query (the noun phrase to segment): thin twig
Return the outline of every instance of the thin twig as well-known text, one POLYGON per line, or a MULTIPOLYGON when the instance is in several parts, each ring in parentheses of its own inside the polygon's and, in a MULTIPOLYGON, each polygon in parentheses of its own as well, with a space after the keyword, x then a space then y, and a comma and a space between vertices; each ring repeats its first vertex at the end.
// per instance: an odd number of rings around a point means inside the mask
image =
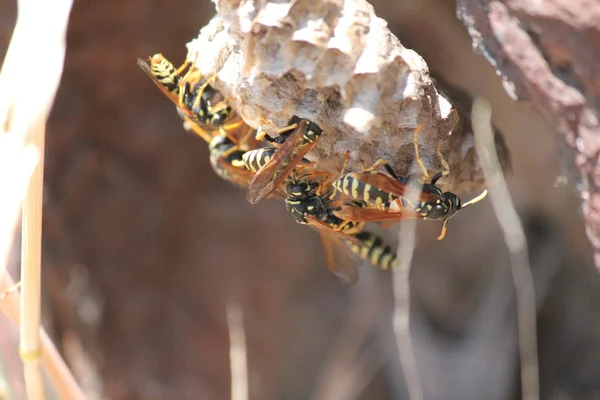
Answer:
MULTIPOLYGON (((409 277, 415 243, 416 219, 406 219, 401 223, 397 253, 398 263, 398 268, 393 275, 394 308, 393 325, 401 363, 407 385, 410 400, 423 400, 423 393, 420 381, 418 367, 413 347, 410 329, 410 290, 409 277)), ((412 205, 418 201, 421 185, 411 179, 405 196, 412 205)))
POLYGON ((510 266, 512 278, 514 283, 517 309, 519 353, 520 357, 521 371, 522 399, 527 400, 539 400, 539 387, 537 341, 535 291, 524 230, 520 219, 513 205, 498 159, 494 143, 494 138, 491 126, 491 107, 487 100, 480 98, 476 98, 473 103, 472 116, 472 124, 477 144, 478 154, 489 190, 492 204, 503 233, 510 255, 510 266))
POLYGON ((15 230, 19 215, 20 205, 25 193, 32 174, 39 159, 39 153, 34 146, 26 145, 24 136, 18 136, 14 134, 5 134, 0 131, 0 187, 2 191, 0 198, 0 283, 6 270, 9 253, 13 242, 15 230))
POLYGON ((230 358, 231 378, 231 400, 248 400, 249 396, 248 379, 247 354, 247 348, 243 322, 243 315, 241 307, 237 304, 229 304, 226 311, 229 331, 230 345, 230 350, 229 354, 230 358))
POLYGON ((25 370, 25 378, 28 397, 34 399, 44 399, 44 385, 40 367, 41 359, 40 338, 39 334, 41 323, 41 254, 43 175, 44 123, 38 123, 34 131, 33 141, 40 152, 40 161, 36 167, 28 188, 22 207, 22 218, 21 277, 22 287, 20 345, 20 354, 25 370))
MULTIPOLYGON (((41 337, 42 359, 44 367, 58 394, 60 399, 77 400, 84 400, 85 396, 46 332, 42 329, 40 333, 41 337)), ((18 291, 0 301, 0 311, 4 314, 18 327, 20 326, 20 318, 19 314, 20 304, 20 296, 18 291)), ((4 279, 0 283, 0 291, 4 291, 14 287, 15 283, 9 275, 5 275, 4 279)))

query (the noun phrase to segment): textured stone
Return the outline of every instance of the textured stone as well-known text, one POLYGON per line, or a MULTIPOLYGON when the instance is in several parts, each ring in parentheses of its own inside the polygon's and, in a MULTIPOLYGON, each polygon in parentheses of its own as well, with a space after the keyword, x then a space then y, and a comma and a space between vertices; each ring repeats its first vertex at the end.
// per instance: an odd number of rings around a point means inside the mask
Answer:
POLYGON ((523 0, 501 1, 479 0, 458 0, 458 14, 468 29, 474 44, 503 77, 505 89, 515 99, 529 101, 552 121, 567 143, 576 153, 575 161, 582 177, 581 194, 589 239, 594 249, 596 265, 600 267, 600 167, 598 160, 600 153, 600 123, 598 117, 600 106, 598 99, 600 91, 600 3, 587 0, 555 0, 536 2, 523 0))

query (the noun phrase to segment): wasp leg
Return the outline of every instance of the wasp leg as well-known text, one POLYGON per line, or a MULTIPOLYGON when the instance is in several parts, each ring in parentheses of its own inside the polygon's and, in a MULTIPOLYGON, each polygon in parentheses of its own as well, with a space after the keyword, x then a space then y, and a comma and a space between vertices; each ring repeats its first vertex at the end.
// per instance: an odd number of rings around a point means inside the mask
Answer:
POLYGON ((450 173, 450 168, 448 163, 445 159, 440 149, 440 147, 441 141, 439 141, 436 147, 436 152, 444 169, 443 173, 443 176, 448 176, 450 173))
POLYGON ((415 151, 415 160, 423 172, 425 179, 428 180, 430 179, 430 176, 426 168, 420 155, 418 144, 418 140, 419 134, 422 128, 422 124, 419 124, 416 128, 413 135, 413 140, 415 151))
POLYGON ((438 156, 443 167, 443 171, 440 172, 435 175, 434 176, 431 180, 431 184, 435 185, 442 177, 446 177, 450 175, 450 168, 448 163, 443 156, 439 148, 439 141, 438 143, 436 151, 436 152, 438 156))
POLYGON ((211 142, 213 138, 203 129, 194 122, 190 120, 187 116, 184 120, 192 131, 199 136, 208 143, 210 143, 211 142))
MULTIPOLYGON (((196 69, 190 67, 186 74, 180 79, 178 84, 179 92, 179 105, 180 107, 184 106, 184 96, 185 90, 181 90, 190 79, 191 74, 198 74, 200 79, 202 77, 201 73, 196 69)), ((179 76, 190 64, 195 65, 198 58, 198 54, 197 53, 192 64, 187 58, 181 67, 176 70, 176 76, 179 76)))
POLYGON ((237 145, 239 144, 239 140, 233 136, 229 133, 226 127, 222 126, 220 126, 219 129, 219 133, 224 136, 228 138, 231 142, 237 145))
POLYGON ((202 95, 207 86, 215 79, 217 75, 215 74, 214 74, 208 78, 199 88, 198 90, 197 97, 193 105, 194 110, 199 108, 202 97, 202 95))
MULTIPOLYGON (((303 179, 307 178, 311 180, 317 180, 324 177, 324 178, 320 183, 319 187, 316 192, 317 196, 321 196, 325 192, 327 192, 332 181, 332 177, 331 173, 324 171, 312 171, 304 174, 302 176, 303 179)), ((300 165, 296 168, 297 170, 299 166, 301 168, 304 166, 300 165)), ((311 167, 306 167, 309 168, 311 167)))
MULTIPOLYGON (((245 134, 240 138, 238 142, 238 146, 240 150, 247 150, 248 148, 248 142, 253 136, 254 130, 249 126, 245 126, 248 130, 246 134, 245 134)), ((225 130, 232 129, 238 129, 245 125, 245 122, 240 118, 238 122, 232 123, 224 126, 225 130)))
MULTIPOLYGON (((298 123, 296 122, 287 126, 276 130, 278 136, 274 138, 269 135, 264 131, 263 131, 261 126, 257 132, 256 136, 256 140, 263 141, 268 141, 268 142, 280 145, 284 142, 286 138, 281 137, 282 134, 295 129, 298 127, 298 123)), ((268 122, 265 120, 260 122, 262 126, 262 122, 268 122)))
MULTIPOLYGON (((391 171, 389 170, 393 171, 390 166, 388 161, 383 159, 379 159, 369 167, 363 169, 363 172, 368 172, 376 170, 382 167, 386 168, 386 170, 391 171)), ((398 176, 393 172, 390 174, 395 178, 398 176)))
MULTIPOLYGON (((191 63, 189 60, 187 60, 175 71, 175 75, 178 76, 180 76, 186 68, 188 68, 191 63)), ((190 73, 189 70, 187 74, 186 72, 186 76, 190 73)))
POLYGON ((213 106, 211 106, 208 108, 208 112, 211 114, 215 114, 221 111, 226 109, 229 106, 226 100, 222 100, 213 106))
POLYGON ((244 120, 240 118, 238 121, 223 125, 223 128, 227 130, 233 130, 237 129, 241 127, 245 124, 244 120))
POLYGON ((274 127, 272 123, 271 123, 265 118, 260 115, 259 118, 259 127, 256 132, 255 139, 259 141, 263 141, 265 140, 270 141, 273 139, 261 128, 264 124, 268 125, 272 128, 274 129, 274 127))

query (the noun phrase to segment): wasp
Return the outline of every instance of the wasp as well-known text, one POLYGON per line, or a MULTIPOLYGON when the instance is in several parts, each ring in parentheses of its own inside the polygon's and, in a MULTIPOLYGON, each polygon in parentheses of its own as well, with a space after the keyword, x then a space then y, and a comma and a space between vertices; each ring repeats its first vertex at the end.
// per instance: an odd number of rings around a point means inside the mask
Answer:
MULTIPOLYGON (((273 139, 268 135, 259 132, 257 133, 260 139, 272 143, 279 147, 267 147, 252 149, 244 153, 240 162, 236 162, 236 166, 245 166, 247 169, 256 173, 268 165, 277 152, 280 151, 279 146, 281 146, 294 131, 297 125, 291 125, 291 126, 278 130, 279 135, 273 139)), ((299 161, 304 167, 315 166, 312 162, 304 158, 299 161)))
POLYGON ((254 176, 253 172, 239 165, 245 152, 239 142, 235 144, 228 135, 217 134, 212 138, 208 144, 210 164, 216 174, 223 179, 232 183, 239 187, 246 187, 254 176))
MULTIPOLYGON (((349 157, 347 152, 342 174, 332 185, 346 196, 363 201, 375 207, 346 207, 336 212, 337 217, 356 221, 369 222, 396 221, 406 218, 417 218, 443 221, 443 225, 441 233, 437 240, 442 240, 446 234, 448 222, 458 211, 478 202, 487 196, 487 190, 468 202, 463 203, 457 195, 451 192, 444 192, 437 186, 437 182, 443 177, 449 175, 449 167, 446 161, 442 158, 443 171, 435 174, 429 183, 424 183, 416 201, 412 201, 406 196, 409 185, 409 177, 398 176, 386 161, 380 160, 370 167, 361 172, 344 173, 349 157), (395 202, 400 206, 401 211, 390 211, 390 205, 395 202), (384 174, 376 169, 383 166, 389 175, 384 174)), ((419 155, 418 148, 418 137, 419 127, 415 132, 414 140, 416 160, 423 171, 426 179, 430 178, 419 155)))
POLYGON ((257 171, 248 188, 246 199, 253 205, 265 198, 284 182, 290 175, 308 152, 313 148, 323 131, 317 124, 305 119, 294 116, 289 122, 288 126, 278 130, 279 136, 272 138, 261 131, 257 134, 257 138, 271 142, 279 146, 270 159, 257 171))
POLYGON ((210 81, 215 78, 209 79, 196 78, 195 80, 186 79, 183 83, 183 90, 180 96, 180 101, 184 106, 188 108, 199 122, 207 126, 226 130, 225 123, 232 114, 232 109, 227 103, 222 94, 209 85, 210 81))
POLYGON ((360 244, 352 243, 350 250, 362 258, 367 260, 372 264, 379 267, 384 270, 398 268, 398 263, 395 251, 382 239, 378 236, 370 232, 364 231, 353 234, 360 244))
POLYGON ((190 66, 191 62, 187 60, 183 65, 176 69, 172 63, 159 53, 145 60, 138 59, 138 64, 159 88, 178 108, 184 120, 189 123, 191 129, 196 133, 208 141, 205 130, 219 130, 222 134, 227 135, 230 129, 234 129, 240 124, 241 118, 234 113, 220 92, 209 85, 216 75, 206 78, 196 69, 190 66))
MULTIPOLYGON (((291 178, 286 181, 286 193, 285 204, 288 212, 296 222, 309 225, 318 231, 322 242, 328 267, 333 274, 347 283, 351 284, 356 282, 358 274, 355 260, 348 259, 348 248, 355 255, 382 269, 391 269, 397 267, 396 253, 382 239, 371 233, 362 231, 365 223, 341 219, 332 212, 339 208, 333 205, 331 193, 322 193, 325 185, 320 182, 312 180, 291 178), (347 248, 340 248, 341 244, 347 248)), ((354 201, 348 206, 358 208, 363 206, 364 202, 354 201)))
MULTIPOLYGON (((232 131, 227 136, 218 131, 208 142, 209 158, 211 166, 215 173, 223 179, 240 187, 247 187, 254 176, 254 172, 244 166, 243 160, 245 155, 256 143, 248 144, 256 131, 246 124, 241 124, 236 130, 232 131), (231 138, 232 136, 236 138, 235 143, 231 138)), ((276 197, 281 198, 285 198, 285 193, 278 188, 272 194, 276 197)), ((266 162, 259 157, 257 162, 263 163, 266 162)), ((268 155, 266 153, 263 157, 268 155)))
POLYGON ((231 114, 231 108, 227 106, 222 95, 209 85, 211 78, 202 81, 201 76, 197 70, 183 74, 189 67, 190 62, 186 61, 182 66, 176 69, 173 64, 160 54, 156 54, 146 61, 138 59, 138 64, 169 99, 178 106, 186 123, 187 128, 193 131, 208 143, 211 166, 218 176, 241 187, 247 187, 254 176, 253 172, 240 165, 244 153, 249 150, 247 144, 250 132, 255 132, 239 118, 231 123, 224 124, 231 114))

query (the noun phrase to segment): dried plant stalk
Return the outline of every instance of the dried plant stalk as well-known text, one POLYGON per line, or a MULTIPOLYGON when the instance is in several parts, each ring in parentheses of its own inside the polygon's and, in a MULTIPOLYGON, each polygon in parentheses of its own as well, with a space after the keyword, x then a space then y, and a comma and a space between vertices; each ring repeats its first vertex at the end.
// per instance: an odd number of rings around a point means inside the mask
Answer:
POLYGON ((510 268, 515 290, 517 309, 519 349, 521 368, 521 392, 523 400, 538 400, 540 396, 538 355, 537 350, 537 330, 535 290, 525 233, 522 223, 515 209, 502 173, 496 153, 491 123, 491 106, 488 101, 482 98, 475 98, 473 105, 472 119, 479 151, 484 173, 489 186, 491 200, 507 246, 510 254, 510 268))
MULTIPOLYGON (((64 398, 84 398, 81 392, 56 351, 48 345, 48 340, 40 325, 41 216, 43 185, 43 163, 45 124, 51 108, 61 76, 64 62, 66 28, 72 4, 71 0, 48 2, 36 0, 20 0, 16 27, 0 75, 0 129, 7 134, 30 143, 39 157, 23 205, 22 297, 20 318, 14 318, 14 308, 3 307, 3 311, 11 316, 21 327, 20 351, 23 362, 28 399, 41 399, 45 397, 41 366, 42 356, 42 345, 51 351, 51 356, 44 356, 44 361, 49 363, 49 370, 59 372, 50 376, 64 398), (31 62, 31 50, 36 50, 36 57, 45 61, 43 69, 31 62), (22 80, 23 75, 37 78, 22 80)), ((7 275, 2 283, 10 280, 7 275)))
POLYGON ((243 311, 239 304, 232 303, 228 305, 226 309, 226 313, 229 333, 230 345, 229 353, 231 377, 231 400, 248 400, 249 396, 248 370, 247 351, 246 339, 243 321, 243 311))
POLYGON ((21 281, 22 287, 20 343, 20 354, 23 361, 28 397, 34 399, 44 399, 43 382, 41 371, 41 361, 42 357, 40 343, 41 309, 41 246, 43 179, 43 161, 45 130, 45 121, 39 119, 32 129, 32 141, 40 152, 40 160, 33 173, 22 207, 22 237, 21 260, 21 281))
MULTIPOLYGON (((60 399, 65 399, 82 400, 86 398, 70 371, 46 332, 42 329, 40 332, 42 355, 42 361, 45 369, 60 399)), ((6 296, 0 303, 0 311, 5 315, 19 328, 20 322, 19 312, 20 306, 20 300, 19 293, 17 292, 6 296)), ((0 292, 4 293, 7 290, 14 288, 15 282, 7 275, 4 280, 0 283, 0 292)))
MULTIPOLYGON (((289 2, 257 0, 214 0, 219 13, 200 33, 199 37, 188 44, 188 57, 202 73, 208 76, 215 74, 214 86, 228 97, 247 123, 255 128, 261 126, 269 132, 273 126, 282 127, 294 115, 311 119, 320 125, 326 132, 309 158, 319 161, 319 168, 339 171, 345 150, 353 152, 350 168, 359 168, 358 161, 369 164, 380 158, 387 159, 399 174, 418 171, 411 164, 414 158, 413 131, 420 124, 423 128, 420 136, 421 154, 427 167, 432 173, 440 170, 441 166, 437 151, 439 147, 453 170, 479 170, 471 133, 457 128, 458 114, 448 99, 437 90, 424 60, 415 52, 404 47, 388 29, 384 20, 376 16, 372 7, 365 0, 298 0, 289 2), (263 117, 268 123, 263 125, 263 117)), ((477 174, 458 173, 443 181, 446 189, 456 191, 476 189, 468 178, 477 174)))

